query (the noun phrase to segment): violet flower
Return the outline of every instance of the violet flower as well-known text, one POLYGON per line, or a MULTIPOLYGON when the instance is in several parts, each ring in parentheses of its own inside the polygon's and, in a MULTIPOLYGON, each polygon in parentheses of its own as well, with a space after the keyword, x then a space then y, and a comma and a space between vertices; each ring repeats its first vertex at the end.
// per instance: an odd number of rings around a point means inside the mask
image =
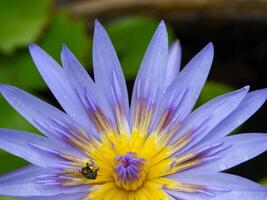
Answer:
POLYGON ((180 71, 181 50, 177 41, 169 49, 165 24, 161 22, 148 47, 140 67, 134 86, 130 109, 125 79, 120 64, 108 35, 100 24, 96 21, 93 48, 94 82, 68 48, 64 46, 61 53, 62 67, 39 47, 32 44, 29 48, 33 59, 41 75, 64 110, 64 112, 17 88, 7 85, 0 85, 0 92, 13 107, 45 136, 40 136, 30 133, 0 128, 0 148, 24 159, 31 163, 30 165, 0 177, 0 195, 20 197, 25 199, 66 200, 90 199, 95 200, 150 200, 180 199, 189 200, 238 200, 260 200, 267 199, 267 191, 266 187, 240 177, 221 172, 248 160, 267 150, 267 135, 263 133, 247 133, 225 137, 258 110, 266 100, 267 89, 250 92, 248 86, 216 98, 192 111, 207 78, 213 59, 213 44, 209 44, 203 49, 180 71))

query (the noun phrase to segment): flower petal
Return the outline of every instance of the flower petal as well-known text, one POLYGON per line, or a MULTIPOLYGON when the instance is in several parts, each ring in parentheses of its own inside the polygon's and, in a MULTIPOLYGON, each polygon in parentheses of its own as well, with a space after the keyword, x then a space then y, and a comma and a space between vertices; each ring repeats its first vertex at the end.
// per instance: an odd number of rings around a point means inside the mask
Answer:
POLYGON ((224 136, 228 134, 244 122, 251 116, 263 105, 267 98, 267 89, 260 89, 262 90, 258 90, 248 93, 247 95, 235 110, 221 122, 213 129, 205 139, 205 142, 207 142, 224 136))
POLYGON ((165 88, 167 88, 170 84, 177 76, 180 70, 181 59, 182 51, 179 40, 176 40, 171 46, 169 50, 168 58, 168 62, 166 72, 165 88))
POLYGON ((71 83, 68 82, 63 70, 59 64, 51 57, 44 51, 39 47, 37 45, 31 44, 29 47, 30 52, 34 62, 40 73, 48 86, 58 101, 66 112, 77 121, 80 122, 81 120, 84 121, 85 114, 82 106, 77 97, 77 96, 70 86, 71 83))
POLYGON ((148 107, 153 105, 156 109, 162 95, 166 76, 166 68, 168 60, 168 38, 167 34, 166 27, 163 20, 158 27, 147 49, 141 64, 134 86, 131 104, 131 126, 133 126, 135 118, 136 109, 138 101, 144 101, 148 107))
MULTIPOLYGON (((97 135, 95 128, 92 123, 85 105, 84 105, 86 93, 84 92, 88 91, 93 94, 89 95, 92 96, 98 102, 100 102, 99 105, 102 109, 101 110, 105 111, 107 114, 107 111, 111 112, 111 110, 106 106, 106 102, 103 102, 103 98, 99 98, 100 94, 101 96, 101 92, 97 89, 95 84, 87 72, 79 62, 68 48, 64 45, 62 49, 61 56, 64 71, 68 80, 71 84, 71 86, 76 93, 79 97, 80 101, 83 105, 84 107, 84 111, 83 111, 86 116, 84 120, 79 123, 84 124, 88 124, 88 129, 93 132, 94 137, 98 137, 98 133, 97 135)), ((113 119, 113 114, 112 117, 113 119)))
POLYGON ((183 123, 180 131, 176 134, 172 140, 173 141, 177 139, 181 136, 189 132, 191 132, 192 137, 192 141, 184 148, 178 153, 180 154, 198 143, 202 139, 219 123, 233 111, 239 104, 248 92, 248 86, 243 88, 235 91, 215 98, 197 109, 186 118, 183 123))
POLYGON ((28 166, 12 172, 0 177, 0 195, 5 196, 25 197, 34 196, 51 196, 61 194, 68 194, 72 193, 83 192, 87 190, 83 187, 68 187, 68 189, 65 188, 67 187, 61 186, 52 186, 44 185, 36 183, 36 180, 35 180, 37 176, 45 175, 50 172, 52 172, 52 170, 50 169, 42 168, 30 165, 31 166, 28 166))
POLYGON ((178 74, 165 91, 152 123, 152 132, 164 132, 168 134, 172 134, 177 132, 176 129, 181 127, 181 124, 186 117, 191 111, 195 103, 204 84, 211 66, 213 57, 213 45, 210 43, 190 61, 184 69, 178 74))
POLYGON ((180 104, 179 108, 177 112, 179 113, 181 119, 183 119, 190 113, 194 106, 198 98, 204 84, 207 78, 209 71, 211 67, 214 53, 214 49, 212 43, 209 43, 206 47, 201 50, 196 56, 194 56, 178 75, 176 78, 170 85, 165 92, 164 97, 168 98, 173 95, 174 91, 177 95, 178 94, 186 92, 180 104))
POLYGON ((222 171, 230 168, 247 161, 253 158, 266 151, 267 151, 267 134, 261 133, 247 133, 245 134, 240 134, 219 139, 212 142, 204 143, 197 146, 193 148, 190 152, 193 152, 198 150, 213 143, 223 143, 224 145, 229 147, 215 155, 215 159, 209 160, 201 165, 183 173, 188 173, 188 174, 197 172, 206 171, 222 171))
MULTIPOLYGON (((25 118, 33 125, 43 133, 51 138, 57 139, 62 135, 56 132, 58 127, 55 122, 61 122, 63 123, 67 121, 73 125, 78 126, 79 129, 83 129, 83 127, 75 122, 67 115, 63 112, 56 108, 37 98, 24 91, 12 86, 1 84, 0 87, 0 91, 6 100, 25 118)), ((63 142, 62 138, 60 138, 62 141, 63 142)), ((56 140, 59 141, 61 140, 56 140)))
POLYGON ((83 124, 87 124, 87 131, 93 134, 95 138, 99 138, 99 133, 102 132, 99 127, 103 127, 107 125, 113 128, 115 124, 116 126, 116 121, 115 121, 113 108, 109 106, 107 99, 102 91, 97 86, 93 81, 89 75, 79 62, 67 47, 63 46, 61 57, 64 69, 64 71, 69 82, 72 83, 71 87, 72 87, 79 99, 79 100, 83 107, 83 109, 87 116, 86 118, 86 122, 83 122, 83 124), (100 121, 103 122, 107 122, 104 124, 99 124, 100 121), (100 120, 100 115, 102 120, 100 120))
POLYGON ((94 73, 95 81, 97 85, 99 90, 104 94, 110 105, 110 106, 115 114, 116 112, 115 108, 119 106, 121 114, 124 118, 128 119, 129 111, 129 106, 127 88, 123 72, 119 61, 114 48, 103 26, 96 20, 95 27, 94 37, 93 42, 93 57, 94 73))
POLYGON ((206 195, 202 193, 185 193, 179 192, 172 190, 168 190, 167 193, 176 198, 187 200, 194 200, 205 199, 210 200, 214 199, 219 200, 235 200, 239 199, 246 200, 262 200, 267 198, 267 188, 249 180, 233 175, 223 173, 193 174, 185 176, 181 174, 177 173, 177 174, 171 176, 171 178, 178 181, 183 183, 196 184, 206 186, 207 191, 214 195, 212 196, 206 195))
POLYGON ((27 133, 22 131, 18 131, 5 129, 0 129, 0 148, 6 151, 22 158, 36 165, 43 167, 59 167, 60 158, 55 155, 54 152, 61 151, 70 153, 72 148, 66 148, 66 146, 60 145, 52 141, 47 138, 39 136, 35 134, 27 133), (37 146, 45 150, 36 149, 37 146))

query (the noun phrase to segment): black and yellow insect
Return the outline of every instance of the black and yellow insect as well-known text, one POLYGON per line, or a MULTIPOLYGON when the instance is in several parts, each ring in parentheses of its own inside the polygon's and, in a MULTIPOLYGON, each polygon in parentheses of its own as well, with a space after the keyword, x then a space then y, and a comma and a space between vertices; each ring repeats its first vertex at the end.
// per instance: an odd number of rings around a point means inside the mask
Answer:
POLYGON ((84 177, 88 179, 92 179, 95 180, 97 176, 97 172, 99 171, 99 168, 91 164, 87 163, 86 162, 86 167, 84 167, 79 171, 84 177))

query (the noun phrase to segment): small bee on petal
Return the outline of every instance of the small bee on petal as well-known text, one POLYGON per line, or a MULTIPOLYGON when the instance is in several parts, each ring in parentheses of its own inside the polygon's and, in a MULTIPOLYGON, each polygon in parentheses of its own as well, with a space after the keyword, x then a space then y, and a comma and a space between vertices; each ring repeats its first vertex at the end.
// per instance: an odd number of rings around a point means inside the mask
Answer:
POLYGON ((99 171, 99 167, 97 167, 91 164, 87 163, 86 162, 86 167, 84 167, 79 171, 85 178, 95 180, 97 176, 97 172, 99 171))

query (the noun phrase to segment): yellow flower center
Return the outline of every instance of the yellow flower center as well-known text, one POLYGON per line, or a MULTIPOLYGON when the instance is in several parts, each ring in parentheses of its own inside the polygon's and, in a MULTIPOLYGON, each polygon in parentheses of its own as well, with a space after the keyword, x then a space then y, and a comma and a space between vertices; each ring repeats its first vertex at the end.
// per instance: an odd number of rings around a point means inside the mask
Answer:
POLYGON ((135 199, 146 199, 146 193, 149 192, 149 194, 152 199, 157 199, 161 198, 166 199, 167 195, 162 191, 163 186, 175 184, 172 181, 163 177, 168 171, 173 160, 169 158, 170 152, 168 148, 160 144, 160 140, 154 135, 147 136, 138 131, 133 131, 130 137, 123 133, 119 135, 109 134, 103 138, 103 143, 100 144, 98 148, 91 149, 88 153, 91 158, 92 158, 99 168, 98 177, 94 180, 86 180, 95 184, 93 191, 88 195, 93 199, 104 199, 104 196, 109 195, 114 195, 114 199, 119 199, 126 196, 131 195, 134 193, 135 199))
POLYGON ((62 184, 68 186, 89 184, 90 188, 90 193, 83 199, 88 200, 100 200, 125 199, 130 200, 136 199, 140 200, 159 199, 170 199, 164 189, 168 189, 185 192, 195 192, 203 189, 203 186, 186 184, 167 178, 168 175, 190 168, 199 164, 201 157, 196 154, 191 153, 179 156, 170 156, 174 153, 185 146, 191 139, 191 131, 185 134, 170 145, 169 141, 175 131, 171 132, 164 132, 164 130, 156 129, 156 131, 148 135, 147 129, 138 128, 134 128, 131 134, 127 135, 123 130, 119 133, 111 128, 104 126, 106 134, 101 134, 101 141, 87 137, 82 131, 76 134, 76 138, 67 140, 88 155, 84 158, 80 158, 68 155, 61 155, 64 159, 68 160, 71 167, 66 167, 59 177, 68 177, 60 180, 62 184))

